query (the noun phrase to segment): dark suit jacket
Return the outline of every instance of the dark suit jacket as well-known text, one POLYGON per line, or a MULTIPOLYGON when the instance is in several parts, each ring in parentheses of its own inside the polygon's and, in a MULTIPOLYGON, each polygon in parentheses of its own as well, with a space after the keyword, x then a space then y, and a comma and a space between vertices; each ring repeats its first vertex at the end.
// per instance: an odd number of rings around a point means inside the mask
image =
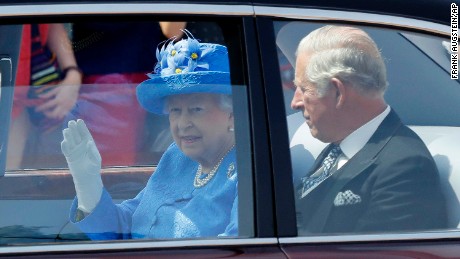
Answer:
MULTIPOLYGON (((395 231, 405 231, 444 228, 447 224, 445 201, 440 189, 438 170, 427 148, 420 138, 411 130, 403 125, 396 113, 392 110, 363 148, 342 167, 303 198, 299 194, 299 188, 297 188, 297 210, 299 235, 307 235, 311 233, 347 233, 395 231), (339 193, 349 191, 360 197, 360 201, 354 204, 334 205, 334 201, 339 193)), ((311 174, 320 166, 322 161, 329 151, 329 145, 319 156, 312 168, 311 174)))

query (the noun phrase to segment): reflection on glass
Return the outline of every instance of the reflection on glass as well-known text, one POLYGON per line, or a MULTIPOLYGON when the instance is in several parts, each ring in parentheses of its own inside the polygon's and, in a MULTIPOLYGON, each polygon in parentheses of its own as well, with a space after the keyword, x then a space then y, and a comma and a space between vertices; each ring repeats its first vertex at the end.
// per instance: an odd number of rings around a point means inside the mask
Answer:
MULTIPOLYGON (((238 190, 236 139, 239 133, 246 143, 238 147, 247 151, 250 147, 246 104, 233 109, 233 95, 246 100, 246 86, 233 87, 230 83, 228 58, 225 50, 215 55, 207 50, 183 60, 197 61, 197 73, 203 73, 217 56, 226 58, 218 67, 219 72, 204 78, 223 79, 222 85, 214 81, 204 82, 194 89, 214 89, 217 85, 225 86, 225 91, 184 95, 177 94, 166 101, 162 97, 152 102, 161 105, 161 112, 154 113, 140 105, 140 99, 145 98, 150 90, 158 88, 164 81, 149 84, 143 94, 136 93, 140 83, 146 81, 154 70, 156 44, 164 39, 155 22, 92 22, 65 24, 65 40, 72 46, 76 62, 61 68, 62 61, 57 58, 62 74, 56 84, 32 84, 30 80, 16 80, 12 121, 9 131, 8 171, 5 177, 0 179, 0 211, 14 212, 14 217, 2 215, 0 222, 0 245, 36 242, 40 243, 78 240, 124 238, 178 238, 232 236, 253 234, 252 217, 252 199, 245 199, 243 212, 239 210, 238 194, 252 196, 251 167, 249 155, 242 164, 246 171, 243 193, 238 190), (62 153, 63 129, 82 119, 85 123, 93 141, 92 150, 96 150, 102 158, 96 168, 96 178, 87 177, 88 170, 74 169, 85 165, 84 160, 73 163, 62 153), (54 106, 36 109, 54 99, 61 90, 71 96, 78 87, 78 94, 75 101, 51 127, 43 127, 54 106), (124 227, 131 224, 129 217, 133 219, 133 229, 109 229, 119 224, 110 224, 116 214, 105 206, 120 207, 123 215, 127 215, 141 197, 146 197, 139 209, 120 224, 124 227), (80 223, 97 221, 99 213, 109 213, 108 217, 100 217, 96 227, 109 227, 107 233, 90 232, 80 223), (104 191, 81 190, 77 182, 85 182, 89 185, 96 183, 104 191), (87 197, 93 197, 100 206, 85 206, 87 197), (62 76, 74 77, 82 82, 64 82, 62 76), (240 232, 238 217, 245 217, 245 228, 240 232), (148 229, 141 221, 147 219, 157 227, 148 229), (154 35, 145 36, 146 26, 154 26, 150 30, 154 35), (76 171, 83 172, 83 180, 77 180, 76 171), (71 218, 76 224, 69 223, 69 208, 73 208, 71 218), (189 115, 175 117, 180 110, 189 115), (74 214, 84 212, 82 221, 74 214), (127 42, 118 42, 119 37, 128 38, 127 42), (199 58, 207 53, 209 60, 199 58), (188 118, 191 123, 184 123, 184 117, 188 118), (232 88, 237 88, 236 93, 232 93, 232 88)), ((207 30, 198 22, 192 24, 202 36, 207 30)), ((39 32, 51 31, 51 26, 39 24, 39 32)), ((219 23, 207 22, 202 24, 220 28, 219 23)), ((26 25, 31 30, 22 33, 32 35, 32 25, 26 25)), ((88 157, 91 152, 85 149, 83 154, 88 157)), ((69 151, 68 157, 75 153, 69 151)), ((189 66, 180 66, 184 70, 189 66)))

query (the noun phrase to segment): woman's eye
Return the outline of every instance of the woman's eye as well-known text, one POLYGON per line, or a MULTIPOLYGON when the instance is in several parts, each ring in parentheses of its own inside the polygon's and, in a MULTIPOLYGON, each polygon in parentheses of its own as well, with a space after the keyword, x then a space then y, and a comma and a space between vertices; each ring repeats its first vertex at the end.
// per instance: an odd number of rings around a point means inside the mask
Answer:
POLYGON ((170 114, 174 113, 175 114, 179 113, 180 111, 180 109, 178 108, 170 108, 169 111, 170 114))

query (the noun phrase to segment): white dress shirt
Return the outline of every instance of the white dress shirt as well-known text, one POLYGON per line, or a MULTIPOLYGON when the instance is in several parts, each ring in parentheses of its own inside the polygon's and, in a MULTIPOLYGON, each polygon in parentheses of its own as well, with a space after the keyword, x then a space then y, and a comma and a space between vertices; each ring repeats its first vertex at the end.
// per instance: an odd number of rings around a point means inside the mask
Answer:
POLYGON ((340 146, 342 152, 341 156, 337 159, 337 169, 341 168, 344 164, 363 148, 365 144, 366 144, 389 113, 391 109, 388 105, 387 107, 382 113, 375 117, 371 120, 357 129, 349 135, 343 140, 341 141, 340 146))

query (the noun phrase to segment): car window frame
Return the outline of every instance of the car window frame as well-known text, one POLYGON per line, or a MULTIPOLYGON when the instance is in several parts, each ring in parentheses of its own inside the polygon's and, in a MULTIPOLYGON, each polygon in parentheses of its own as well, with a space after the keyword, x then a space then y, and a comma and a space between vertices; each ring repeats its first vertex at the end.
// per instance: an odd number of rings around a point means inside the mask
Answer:
MULTIPOLYGON (((280 142, 276 148, 272 145, 272 156, 278 159, 273 159, 274 175, 274 185, 275 195, 277 231, 286 235, 278 237, 281 247, 289 247, 293 245, 306 245, 336 243, 360 243, 371 242, 378 243, 392 241, 424 240, 426 241, 453 238, 459 240, 460 236, 460 229, 450 229, 434 231, 396 233, 360 234, 330 234, 306 236, 297 236, 297 230, 293 223, 297 221, 293 213, 286 213, 287 209, 294 209, 294 194, 292 182, 292 172, 290 152, 285 148, 288 144, 280 142)), ((428 21, 398 16, 351 11, 343 11, 306 8, 274 7, 256 6, 254 9, 257 17, 264 17, 264 21, 260 23, 259 31, 274 32, 275 23, 279 21, 308 22, 326 24, 338 24, 375 27, 414 32, 418 32, 433 36, 450 37, 450 27, 446 25, 428 21)), ((267 108, 270 119, 269 124, 270 132, 280 132, 280 120, 287 124, 286 113, 277 104, 284 103, 283 94, 278 93, 266 98, 272 101, 267 108)), ((279 64, 278 58, 272 53, 276 53, 276 45, 274 40, 269 41, 265 40, 261 47, 261 59, 268 64, 279 64)), ((273 66, 264 71, 264 76, 268 76, 265 87, 270 89, 277 88, 281 89, 281 83, 280 70, 272 72, 273 66)), ((278 139, 289 134, 282 135, 276 135, 278 139)), ((283 141, 289 141, 287 136, 283 141)))
MULTIPOLYGON (((8 20, 21 23, 27 23, 43 17, 43 21, 65 21, 69 20, 58 16, 63 15, 71 17, 84 17, 90 15, 152 15, 169 16, 174 15, 221 17, 235 17, 242 20, 242 32, 241 39, 242 55, 244 78, 251 78, 247 82, 249 104, 247 112, 251 113, 250 117, 258 117, 265 118, 262 103, 255 100, 261 100, 260 95, 255 96, 257 92, 261 90, 261 85, 257 77, 260 71, 247 69, 252 63, 246 53, 254 53, 256 58, 251 60, 257 60, 257 55, 252 46, 245 45, 247 37, 257 37, 249 32, 254 25, 253 10, 252 6, 230 5, 225 6, 221 5, 203 5, 181 4, 180 11, 173 6, 166 4, 115 4, 108 6, 104 4, 77 4, 69 6, 59 4, 57 9, 55 5, 44 6, 39 4, 31 5, 11 7, 12 6, 0 7, 1 10, 6 10, 0 16, 0 20, 8 20), (215 9, 222 10, 216 13, 215 9)), ((45 244, 46 248, 26 244, 16 247, 0 247, 0 254, 19 253, 17 252, 36 253, 54 251, 68 251, 86 249, 97 251, 126 248, 131 249, 142 249, 155 247, 159 248, 207 246, 211 247, 226 246, 259 246, 276 245, 278 241, 274 237, 273 211, 267 208, 264 203, 272 204, 272 199, 266 194, 271 194, 271 184, 267 188, 265 183, 257 183, 258 173, 255 171, 265 168, 266 162, 269 158, 269 149, 265 138, 261 137, 256 145, 247 144, 252 149, 244 154, 249 157, 248 165, 253 165, 247 169, 257 178, 252 183, 242 184, 242 188, 248 188, 252 198, 261 200, 253 202, 260 205, 251 208, 247 215, 254 215, 252 222, 257 225, 251 238, 222 239, 177 240, 159 241, 115 242, 111 241, 99 243, 79 244, 45 244)), ((247 122, 250 128, 249 136, 253 137, 262 135, 260 128, 264 129, 264 123, 259 124, 255 123, 248 117, 247 122)), ((271 180, 270 170, 261 170, 265 176, 261 178, 271 180)))
MULTIPOLYGON (((15 82, 16 67, 11 60, 17 60, 19 53, 19 44, 13 44, 4 46, 0 44, 3 51, 0 55, 0 71, 1 75, 0 88, 0 111, 7 111, 0 114, 0 123, 5 126, 0 129, 0 177, 4 176, 6 165, 6 148, 8 140, 8 130, 10 123, 9 115, 12 109, 12 100, 14 88, 12 82, 15 82)), ((20 42, 20 32, 22 28, 21 26, 13 26, 0 29, 0 36, 5 35, 10 35, 11 42, 20 42)))

